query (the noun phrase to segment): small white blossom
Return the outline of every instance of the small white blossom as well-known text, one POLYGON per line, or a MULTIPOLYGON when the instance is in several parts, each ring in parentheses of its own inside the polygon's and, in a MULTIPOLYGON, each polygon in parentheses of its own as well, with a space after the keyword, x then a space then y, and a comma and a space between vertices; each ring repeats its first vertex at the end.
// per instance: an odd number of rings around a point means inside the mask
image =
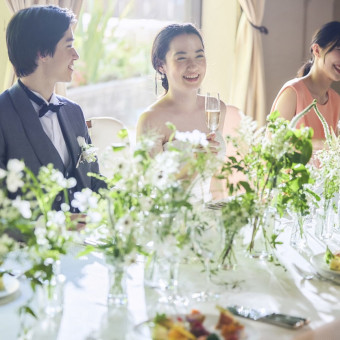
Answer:
POLYGON ((9 172, 6 179, 6 183, 8 191, 13 193, 15 192, 24 185, 24 183, 22 179, 22 175, 23 176, 21 172, 9 172))
POLYGON ((63 174, 59 171, 57 170, 51 174, 51 180, 55 182, 60 186, 63 188, 67 188, 67 181, 63 174))
POLYGON ((4 169, 0 169, 0 179, 2 179, 6 177, 7 173, 4 169))
POLYGON ((18 173, 23 171, 25 167, 25 163, 17 159, 10 159, 7 164, 7 168, 9 172, 13 172, 18 173))
POLYGON ((82 148, 86 146, 87 144, 84 137, 80 136, 78 136, 77 139, 78 145, 82 148))
POLYGON ((75 187, 77 183, 76 179, 73 177, 71 177, 67 179, 67 188, 69 189, 75 187))
POLYGON ((60 227, 65 225, 65 221, 66 221, 65 215, 63 211, 49 211, 48 214, 48 219, 47 226, 55 225, 60 227))
POLYGON ((30 206, 30 203, 27 201, 23 200, 22 201, 20 196, 17 196, 13 201, 12 203, 14 207, 18 209, 22 216, 27 219, 30 218, 31 218, 32 214, 30 206))
POLYGON ((87 220, 91 223, 99 223, 101 221, 102 217, 100 213, 98 212, 92 211, 88 211, 87 214, 87 220))
POLYGON ((46 239, 47 233, 46 226, 42 215, 37 221, 34 229, 34 233, 36 237, 37 243, 37 244, 41 246, 45 246, 48 245, 48 240, 46 239))
POLYGON ((97 205, 98 201, 97 197, 93 196, 93 192, 88 187, 81 192, 77 192, 74 194, 74 198, 71 203, 72 206, 79 209, 80 212, 84 212, 90 208, 95 208, 97 205))
POLYGON ((122 234, 128 235, 131 231, 133 226, 133 222, 132 218, 128 215, 126 215, 122 217, 117 221, 115 228, 122 234))
POLYGON ((196 146, 200 146, 207 147, 209 143, 206 137, 206 134, 199 131, 199 130, 196 129, 191 132, 190 131, 184 132, 175 131, 175 139, 184 142, 189 142, 191 145, 196 146))
POLYGON ((97 156, 96 154, 97 148, 90 144, 87 144, 84 137, 80 136, 77 137, 78 145, 79 145, 81 149, 81 153, 77 163, 76 166, 77 167, 78 167, 80 163, 85 162, 91 163, 96 161, 97 160, 97 156))
POLYGON ((60 209, 64 212, 66 212, 70 210, 70 208, 69 204, 63 203, 62 203, 60 208, 62 208, 60 209))

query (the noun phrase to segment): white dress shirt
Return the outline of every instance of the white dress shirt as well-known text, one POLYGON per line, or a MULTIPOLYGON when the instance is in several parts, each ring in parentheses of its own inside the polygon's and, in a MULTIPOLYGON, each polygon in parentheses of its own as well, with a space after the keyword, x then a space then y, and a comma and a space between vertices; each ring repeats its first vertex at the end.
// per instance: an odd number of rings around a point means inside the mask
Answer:
MULTIPOLYGON (((57 113, 52 111, 48 111, 44 116, 39 118, 42 125, 43 129, 57 150, 65 166, 67 166, 70 160, 69 154, 63 134, 58 120, 57 113)), ((47 102, 38 92, 32 91, 39 97, 43 99, 46 104, 60 104, 54 92, 51 97, 50 102, 47 102)), ((31 100, 31 102, 38 115, 40 106, 31 100)))

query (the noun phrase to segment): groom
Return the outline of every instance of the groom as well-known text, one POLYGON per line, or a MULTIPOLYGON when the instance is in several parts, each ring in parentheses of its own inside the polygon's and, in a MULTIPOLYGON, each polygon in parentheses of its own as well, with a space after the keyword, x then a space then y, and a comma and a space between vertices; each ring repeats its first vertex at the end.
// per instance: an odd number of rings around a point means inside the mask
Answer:
MULTIPOLYGON (((75 177, 77 181, 75 192, 87 187, 95 191, 105 186, 103 182, 87 175, 88 172, 99 173, 98 162, 79 162, 83 150, 80 146, 77 137, 84 137, 87 144, 91 143, 82 110, 77 104, 55 94, 54 90, 56 82, 70 82, 72 77, 74 63, 79 57, 73 45, 73 35, 72 26, 75 22, 75 16, 70 10, 53 6, 37 6, 21 10, 14 15, 7 28, 6 35, 9 58, 19 79, 17 83, 0 95, 0 168, 6 168, 8 160, 15 158, 24 161, 27 167, 37 174, 40 167, 51 163, 67 177, 75 177)), ((63 199, 60 195, 56 200, 61 203, 63 199)))

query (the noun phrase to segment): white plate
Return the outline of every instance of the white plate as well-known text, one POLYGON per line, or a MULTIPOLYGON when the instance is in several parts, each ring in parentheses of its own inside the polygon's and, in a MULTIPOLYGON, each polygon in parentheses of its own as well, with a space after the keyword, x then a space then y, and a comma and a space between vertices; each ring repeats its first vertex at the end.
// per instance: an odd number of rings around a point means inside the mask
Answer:
POLYGON ((0 290, 0 299, 3 299, 8 297, 18 291, 20 284, 18 280, 14 277, 8 274, 6 274, 3 276, 4 286, 5 286, 5 290, 0 290))
POLYGON ((340 280, 340 271, 331 270, 326 262, 324 258, 325 253, 319 253, 321 254, 317 254, 311 257, 311 262, 314 267, 319 274, 334 278, 340 280))
MULTIPOLYGON (((134 327, 134 332, 136 335, 138 334, 140 340, 151 340, 152 329, 154 325, 150 319, 146 321, 139 324, 134 327)), ((243 335, 238 340, 260 340, 258 332, 254 328, 243 322, 245 320, 242 318, 240 319, 236 317, 239 322, 244 325, 243 335)), ((205 319, 203 325, 209 332, 214 333, 222 338, 219 331, 214 328, 217 323, 220 315, 205 314, 205 319)), ((177 315, 170 315, 170 319, 171 318, 175 320, 178 317, 185 319, 185 316, 180 315, 176 316, 177 315)))

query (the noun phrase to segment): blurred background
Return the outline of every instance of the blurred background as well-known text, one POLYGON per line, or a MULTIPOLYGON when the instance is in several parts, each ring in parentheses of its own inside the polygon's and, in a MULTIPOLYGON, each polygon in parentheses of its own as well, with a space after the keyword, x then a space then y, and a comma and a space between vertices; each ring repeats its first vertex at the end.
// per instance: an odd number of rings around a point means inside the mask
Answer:
MULTIPOLYGON (((10 86, 15 80, 11 66, 7 58, 5 39, 5 32, 8 21, 16 10, 36 4, 53 4, 71 8, 77 13, 78 21, 75 31, 75 45, 81 58, 76 62, 73 83, 58 86, 57 91, 80 104, 87 118, 104 116, 113 117, 121 120, 133 135, 139 115, 162 93, 158 85, 158 93, 155 92, 155 72, 152 67, 150 57, 152 42, 158 31, 167 24, 175 22, 192 22, 201 30, 205 43, 208 67, 206 76, 201 91, 219 91, 223 100, 238 107, 248 115, 252 116, 262 125, 281 86, 296 75, 297 70, 310 55, 309 45, 314 31, 327 21, 340 20, 340 0, 156 0, 0 0, 0 76, 0 88, 1 92, 10 86)), ((336 84, 335 89, 340 93, 340 84, 336 84)))

